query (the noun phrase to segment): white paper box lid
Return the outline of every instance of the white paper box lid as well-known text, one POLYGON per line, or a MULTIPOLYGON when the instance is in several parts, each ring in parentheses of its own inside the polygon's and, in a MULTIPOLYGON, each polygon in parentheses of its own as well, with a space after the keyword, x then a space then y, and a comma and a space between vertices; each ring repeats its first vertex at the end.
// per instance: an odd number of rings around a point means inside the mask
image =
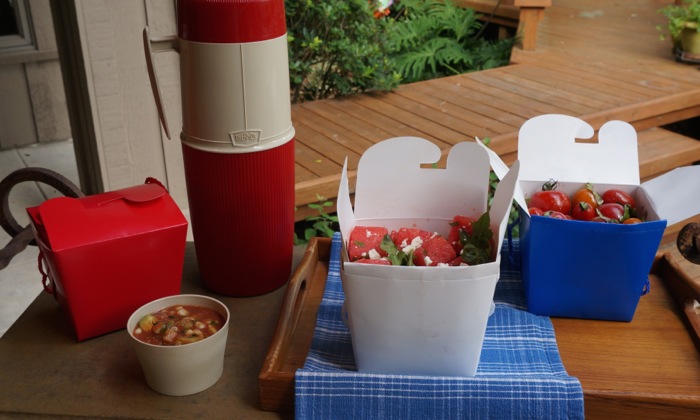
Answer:
POLYGON ((578 118, 556 114, 547 114, 530 119, 523 124, 519 132, 518 149, 518 158, 521 162, 521 170, 520 179, 524 181, 536 181, 553 179, 562 182, 590 182, 594 184, 606 184, 639 185, 640 181, 636 130, 629 124, 621 121, 609 121, 600 128, 597 143, 577 142, 577 139, 591 139, 595 132, 589 124, 578 118))

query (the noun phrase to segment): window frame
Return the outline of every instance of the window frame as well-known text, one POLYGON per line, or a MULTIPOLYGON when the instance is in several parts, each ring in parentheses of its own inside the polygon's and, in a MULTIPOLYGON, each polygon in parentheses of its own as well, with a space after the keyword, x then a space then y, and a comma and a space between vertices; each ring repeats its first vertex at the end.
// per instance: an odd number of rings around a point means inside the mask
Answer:
MULTIPOLYGON (((18 34, 0 36, 0 53, 11 52, 18 50, 31 49, 35 49, 33 30, 29 16, 29 9, 27 0, 10 0, 15 12, 15 19, 17 24, 18 34)), ((1 1, 8 1, 6 0, 0 0, 1 1)))

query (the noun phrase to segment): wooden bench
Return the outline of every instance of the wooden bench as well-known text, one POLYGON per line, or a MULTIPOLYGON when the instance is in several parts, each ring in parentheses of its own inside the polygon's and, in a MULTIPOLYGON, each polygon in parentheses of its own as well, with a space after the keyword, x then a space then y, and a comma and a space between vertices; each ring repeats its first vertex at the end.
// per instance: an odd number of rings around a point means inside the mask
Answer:
POLYGON ((551 6, 552 0, 455 0, 455 4, 462 7, 468 7, 477 11, 483 20, 497 24, 503 27, 515 28, 520 38, 520 47, 524 50, 535 50, 537 37, 538 26, 544 15, 545 9, 551 6))

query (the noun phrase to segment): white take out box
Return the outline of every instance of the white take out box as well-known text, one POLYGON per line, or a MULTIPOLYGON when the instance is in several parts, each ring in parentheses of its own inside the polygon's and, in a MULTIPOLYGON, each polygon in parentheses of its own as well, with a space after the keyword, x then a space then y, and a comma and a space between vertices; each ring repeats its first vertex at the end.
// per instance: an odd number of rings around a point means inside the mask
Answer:
MULTIPOLYGON (((496 285, 500 272, 500 252, 518 176, 517 161, 499 183, 489 214, 498 252, 496 261, 476 266, 444 267, 417 267, 372 265, 349 262, 346 247, 342 251, 341 278, 346 299, 345 308, 358 371, 376 373, 463 376, 475 376, 496 285)), ((383 141, 369 148, 362 156, 358 164, 354 208, 351 204, 346 165, 343 170, 338 195, 337 209, 340 227, 345 246, 352 230, 356 225, 385 227, 390 231, 405 227, 416 227, 447 236, 452 218, 459 214, 477 218, 487 210, 490 165, 488 153, 478 143, 466 142, 457 144, 451 149, 444 169, 430 167, 441 158, 441 150, 428 140, 414 137, 399 137, 383 141)))
MULTIPOLYGON (((535 117, 524 123, 519 132, 518 155, 520 179, 514 196, 521 208, 520 244, 522 260, 522 274, 529 311, 538 315, 619 321, 631 321, 641 296, 648 291, 648 275, 666 226, 674 224, 700 213, 700 167, 679 168, 640 185, 637 133, 629 123, 610 120, 599 129, 597 141, 593 141, 594 129, 583 120, 565 115, 549 114, 535 117), (634 225, 616 224, 557 219, 527 214, 527 199, 550 179, 558 181, 558 190, 571 194, 590 182, 601 195, 607 189, 615 187, 633 194, 638 209, 647 222, 634 225)), ((507 168, 503 163, 493 167, 497 175, 503 175, 507 168)))

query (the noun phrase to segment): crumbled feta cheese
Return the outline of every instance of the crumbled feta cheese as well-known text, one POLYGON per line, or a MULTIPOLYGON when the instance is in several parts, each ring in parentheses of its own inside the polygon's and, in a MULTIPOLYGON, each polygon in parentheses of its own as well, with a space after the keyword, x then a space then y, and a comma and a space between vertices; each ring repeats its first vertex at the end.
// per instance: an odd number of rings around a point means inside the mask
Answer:
POLYGON ((381 259, 381 256, 374 248, 369 251, 369 258, 373 260, 376 260, 381 259))
POLYGON ((426 265, 427 266, 428 266, 432 265, 432 261, 430 257, 429 256, 425 256, 424 260, 426 265))
POLYGON ((367 229, 366 233, 366 237, 369 238, 373 235, 372 234, 369 229, 368 231, 367 229))
POLYGON ((410 246, 405 244, 405 239, 402 243, 402 251, 407 254, 413 251, 421 246, 423 242, 421 238, 417 236, 411 240, 410 246))

